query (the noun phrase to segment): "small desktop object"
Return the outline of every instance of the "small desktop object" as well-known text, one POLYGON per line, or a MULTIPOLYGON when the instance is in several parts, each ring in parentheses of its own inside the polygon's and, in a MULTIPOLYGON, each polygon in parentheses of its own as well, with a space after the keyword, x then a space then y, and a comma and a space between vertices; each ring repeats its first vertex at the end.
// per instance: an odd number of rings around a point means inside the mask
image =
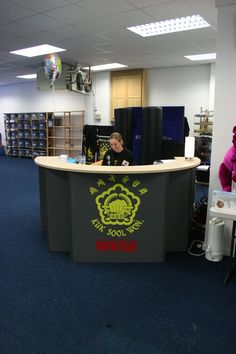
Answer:
POLYGON ((67 162, 67 160, 68 156, 64 154, 61 154, 63 155, 59 155, 61 156, 59 157, 62 161, 67 162))
POLYGON ((128 166, 129 164, 129 162, 125 160, 124 159, 121 165, 122 166, 128 166))
POLYGON ((77 158, 73 157, 69 157, 68 155, 64 154, 62 155, 59 156, 59 157, 61 161, 69 163, 77 163, 77 158))
POLYGON ((185 138, 185 149, 184 153, 185 159, 190 160, 192 160, 194 158, 195 146, 195 137, 191 137, 189 136, 185 138))
POLYGON ((68 163, 77 163, 77 158, 73 157, 68 157, 67 160, 68 163))

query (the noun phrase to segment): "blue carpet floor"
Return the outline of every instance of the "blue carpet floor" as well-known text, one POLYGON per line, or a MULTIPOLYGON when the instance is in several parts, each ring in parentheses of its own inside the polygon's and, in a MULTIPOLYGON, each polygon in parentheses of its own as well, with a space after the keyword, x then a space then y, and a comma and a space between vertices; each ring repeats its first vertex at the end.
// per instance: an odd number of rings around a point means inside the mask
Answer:
POLYGON ((219 262, 208 262, 204 256, 195 257, 185 253, 168 253, 165 263, 153 264, 85 264, 73 263, 67 253, 53 253, 48 251, 45 234, 41 233, 38 185, 38 171, 32 159, 0 157, 0 247, 1 251, 0 310, 0 354, 206 354, 236 354, 236 275, 226 287, 222 284, 228 268, 228 257, 219 262))

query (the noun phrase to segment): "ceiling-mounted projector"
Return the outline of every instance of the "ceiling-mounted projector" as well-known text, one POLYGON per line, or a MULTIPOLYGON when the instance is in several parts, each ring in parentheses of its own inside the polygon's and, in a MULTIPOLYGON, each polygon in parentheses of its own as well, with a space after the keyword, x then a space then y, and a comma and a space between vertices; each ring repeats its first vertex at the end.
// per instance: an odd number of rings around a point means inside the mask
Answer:
POLYGON ((68 69, 67 72, 66 81, 67 85, 66 85, 68 90, 74 92, 79 92, 84 94, 88 94, 91 93, 92 89, 92 83, 90 67, 88 72, 84 71, 81 70, 81 65, 77 64, 75 68, 68 69))

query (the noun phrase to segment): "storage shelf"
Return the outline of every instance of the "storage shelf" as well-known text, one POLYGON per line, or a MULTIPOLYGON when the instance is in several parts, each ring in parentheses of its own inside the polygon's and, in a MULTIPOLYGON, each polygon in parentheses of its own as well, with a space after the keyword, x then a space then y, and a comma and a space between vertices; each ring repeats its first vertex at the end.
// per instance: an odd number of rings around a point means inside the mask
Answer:
POLYGON ((82 144, 84 120, 84 110, 79 111, 61 112, 15 113, 8 113, 4 114, 4 120, 6 140, 7 154, 8 156, 31 157, 35 157, 39 155, 48 155, 52 156, 59 155, 61 151, 78 151, 82 150, 82 144), (25 147, 26 142, 30 145, 25 147), (59 141, 62 146, 58 146, 59 141))
POLYGON ((38 113, 10 113, 4 114, 4 123, 5 127, 6 139, 7 155, 17 157, 35 157, 39 155, 47 155, 47 134, 46 125, 48 113, 42 112, 38 113))
POLYGON ((195 114, 194 119, 194 133, 197 133, 199 136, 204 135, 212 135, 213 121, 213 112, 211 111, 205 110, 205 111, 201 108, 200 112, 199 114, 195 114))
POLYGON ((53 156, 58 155, 63 151, 68 153, 74 151, 82 151, 82 144, 84 121, 84 111, 72 111, 70 112, 56 112, 52 115, 48 121, 48 144, 54 146, 49 146, 48 149, 49 155, 53 156), (57 146, 59 142, 60 146, 57 146), (76 145, 73 144, 76 142, 76 145))

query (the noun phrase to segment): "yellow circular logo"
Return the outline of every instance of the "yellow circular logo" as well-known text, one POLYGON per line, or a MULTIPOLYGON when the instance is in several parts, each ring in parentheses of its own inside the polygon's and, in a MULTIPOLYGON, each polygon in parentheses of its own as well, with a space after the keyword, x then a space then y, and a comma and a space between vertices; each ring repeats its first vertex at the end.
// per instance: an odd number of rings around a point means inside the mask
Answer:
POLYGON ((140 204, 140 198, 138 197, 132 192, 121 184, 117 183, 96 197, 95 201, 101 218, 102 223, 106 225, 130 225, 133 221, 137 211, 140 204))

